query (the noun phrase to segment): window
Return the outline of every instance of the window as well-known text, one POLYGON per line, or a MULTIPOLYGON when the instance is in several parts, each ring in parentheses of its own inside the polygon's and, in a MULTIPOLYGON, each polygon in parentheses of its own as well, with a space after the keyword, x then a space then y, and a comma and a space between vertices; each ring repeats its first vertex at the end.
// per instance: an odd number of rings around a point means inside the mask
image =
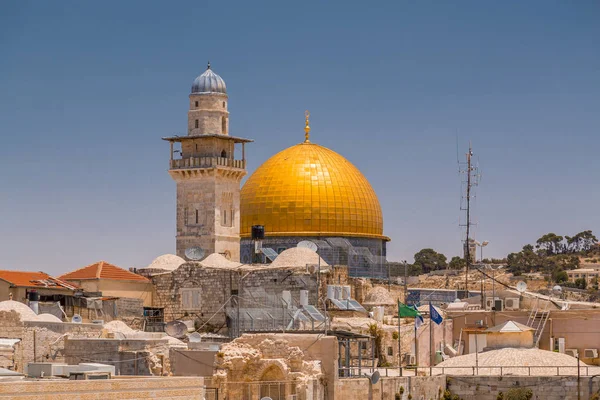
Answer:
POLYGON ((195 101, 195 106, 197 109, 199 104, 198 101, 195 101))
POLYGON ((226 134, 227 132, 227 124, 226 117, 222 117, 222 134, 226 134))
POLYGON ((227 210, 223 210, 222 220, 222 224, 223 226, 227 226, 227 210))
POLYGON ((185 310, 197 310, 201 308, 201 288, 180 288, 181 298, 181 308, 185 310))
POLYGON ((221 155, 222 158, 227 158, 227 154, 225 150, 222 150, 221 155))
POLYGON ((198 128, 199 126, 199 121, 197 118, 195 121, 195 128, 198 128))
POLYGON ((223 103, 223 108, 227 107, 226 106, 226 104, 224 101, 223 103))
POLYGON ((199 210, 196 209, 195 212, 195 223, 198 224, 199 222, 199 210))
POLYGON ((388 345, 387 352, 388 356, 393 356, 393 347, 389 346, 388 345))
POLYGON ((365 342, 361 342, 361 349, 363 350, 367 350, 367 343, 365 342))
POLYGON ((284 247, 280 247, 277 249, 277 253, 280 254, 287 249, 284 247))

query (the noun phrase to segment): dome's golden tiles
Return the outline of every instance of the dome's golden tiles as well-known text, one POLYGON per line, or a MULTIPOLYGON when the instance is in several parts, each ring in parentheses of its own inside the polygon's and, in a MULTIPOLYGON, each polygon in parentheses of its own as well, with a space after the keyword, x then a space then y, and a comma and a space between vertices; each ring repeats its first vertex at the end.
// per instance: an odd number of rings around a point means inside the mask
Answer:
POLYGON ((374 191, 369 183, 359 170, 342 156, 331 150, 312 143, 306 142, 291 147, 276 154, 259 167, 243 186, 241 193, 241 237, 250 237, 252 225, 264 225, 267 236, 345 236, 372 237, 386 239, 383 235, 383 220, 380 204, 374 191))

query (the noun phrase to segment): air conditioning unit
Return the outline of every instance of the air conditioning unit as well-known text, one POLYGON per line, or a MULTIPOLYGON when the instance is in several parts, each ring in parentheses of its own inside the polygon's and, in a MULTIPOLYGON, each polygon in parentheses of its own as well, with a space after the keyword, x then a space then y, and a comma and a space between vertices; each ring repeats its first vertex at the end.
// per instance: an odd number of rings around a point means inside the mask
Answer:
POLYGON ((565 354, 566 354, 573 357, 578 357, 578 350, 576 349, 565 349, 565 354))
POLYGON ((407 365, 416 365, 416 359, 414 354, 405 354, 404 357, 404 364, 407 365))
POLYGON ((476 327, 483 327, 484 325, 484 320, 476 320, 475 323, 476 327))
POLYGON ((519 298, 506 298, 504 306, 505 310, 509 310, 514 311, 519 310, 519 298))
POLYGON ((584 358, 598 358, 598 350, 596 349, 585 349, 584 352, 584 358))
POLYGON ((92 320, 91 323, 93 324, 100 325, 104 325, 104 320, 92 320))
POLYGON ((492 298, 486 298, 485 307, 486 311, 491 311, 491 310, 494 305, 494 299, 492 298))

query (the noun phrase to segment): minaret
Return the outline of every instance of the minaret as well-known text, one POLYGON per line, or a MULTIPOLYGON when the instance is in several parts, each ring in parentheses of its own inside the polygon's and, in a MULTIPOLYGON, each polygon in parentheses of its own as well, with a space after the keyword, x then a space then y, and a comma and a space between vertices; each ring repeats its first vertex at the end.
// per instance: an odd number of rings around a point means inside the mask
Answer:
POLYGON ((170 142, 171 150, 169 173, 177 184, 177 216, 176 255, 185 258, 185 249, 198 246, 205 250, 205 254, 219 253, 234 261, 239 261, 240 255, 240 181, 246 175, 245 144, 253 140, 229 136, 229 113, 227 109, 228 98, 225 83, 221 77, 212 71, 209 63, 206 71, 194 80, 189 98, 188 125, 187 136, 178 136, 162 138, 170 142), (235 159, 235 145, 241 143, 241 159, 235 159), (181 149, 174 149, 177 144, 181 149))

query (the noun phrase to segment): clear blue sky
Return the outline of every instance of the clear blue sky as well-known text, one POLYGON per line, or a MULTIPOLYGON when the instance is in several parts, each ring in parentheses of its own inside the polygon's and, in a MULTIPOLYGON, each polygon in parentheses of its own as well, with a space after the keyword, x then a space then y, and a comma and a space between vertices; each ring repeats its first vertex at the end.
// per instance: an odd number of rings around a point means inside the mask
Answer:
POLYGON ((460 177, 457 172, 457 134, 461 157, 471 139, 484 173, 475 204, 476 237, 491 242, 484 255, 501 257, 546 233, 573 234, 585 229, 600 230, 600 2, 584 1, 340 2, 148 2, 52 2, 4 1, 0 6, 0 134, 0 269, 44 270, 55 275, 104 259, 124 267, 147 265, 155 256, 175 250, 175 185, 167 173, 168 146, 160 137, 185 133, 188 96, 192 80, 205 69, 207 59, 228 84, 231 133, 256 140, 247 149, 250 172, 277 151, 303 140, 303 110, 311 110, 312 140, 342 154, 362 170, 377 192, 384 212, 386 234, 392 238, 388 252, 390 260, 409 259, 421 248, 432 247, 450 256, 461 253, 460 205, 460 177))

